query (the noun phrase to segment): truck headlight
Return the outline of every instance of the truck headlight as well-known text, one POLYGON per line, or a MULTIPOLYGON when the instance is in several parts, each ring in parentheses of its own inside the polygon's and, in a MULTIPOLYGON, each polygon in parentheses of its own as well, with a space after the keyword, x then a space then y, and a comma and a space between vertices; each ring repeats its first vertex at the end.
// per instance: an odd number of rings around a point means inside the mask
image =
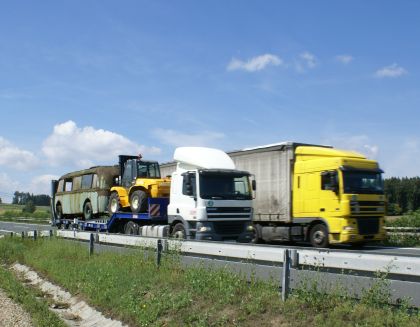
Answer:
POLYGON ((211 232, 211 230, 212 230, 210 226, 202 226, 198 228, 198 232, 211 232))
POLYGON ((248 231, 253 232, 254 230, 254 226, 252 225, 248 225, 246 229, 248 231))
POLYGON ((345 226, 344 225, 343 230, 348 231, 354 231, 357 229, 353 226, 345 226))

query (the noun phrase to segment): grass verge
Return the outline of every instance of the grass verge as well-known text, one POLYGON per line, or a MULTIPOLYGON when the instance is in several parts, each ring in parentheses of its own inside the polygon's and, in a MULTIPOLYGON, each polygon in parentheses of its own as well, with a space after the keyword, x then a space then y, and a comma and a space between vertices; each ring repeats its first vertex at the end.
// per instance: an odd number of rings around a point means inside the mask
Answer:
POLYGON ((65 325, 56 314, 50 311, 47 302, 36 298, 38 294, 35 290, 23 286, 12 273, 3 267, 0 267, 0 286, 11 299, 22 306, 24 310, 30 314, 32 322, 35 326, 41 326, 64 327, 65 325))
POLYGON ((303 287, 292 294, 288 301, 281 302, 278 291, 278 281, 263 282, 253 278, 248 281, 223 269, 209 269, 199 265, 185 269, 179 263, 176 256, 165 256, 159 270, 155 265, 154 256, 147 257, 140 251, 118 254, 108 252, 89 256, 85 245, 56 239, 33 241, 7 238, 0 240, 0 260, 8 264, 17 260, 33 267, 39 272, 51 280, 83 298, 106 314, 123 321, 133 326, 227 326, 303 326, 420 326, 420 316, 405 309, 398 309, 383 303, 371 294, 363 301, 355 301, 339 292, 332 295, 326 295, 319 292, 315 288, 303 287))
MULTIPOLYGON (((393 234, 389 233, 387 239, 384 243, 385 245, 400 246, 420 246, 420 234, 404 233, 395 233, 393 234)), ((390 227, 416 227, 420 228, 420 210, 408 213, 396 219, 392 219, 386 220, 385 226, 390 227)))

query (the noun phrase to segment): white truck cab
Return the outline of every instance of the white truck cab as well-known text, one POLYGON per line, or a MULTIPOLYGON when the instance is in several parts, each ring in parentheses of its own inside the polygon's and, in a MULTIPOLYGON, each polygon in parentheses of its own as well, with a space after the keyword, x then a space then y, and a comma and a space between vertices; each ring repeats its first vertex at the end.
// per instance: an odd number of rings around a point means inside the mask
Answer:
POLYGON ((174 159, 177 163, 176 171, 172 175, 171 181, 170 200, 168 207, 168 222, 171 227, 170 233, 175 237, 180 238, 203 240, 235 240, 239 242, 250 242, 253 236, 252 218, 253 216, 252 201, 255 184, 250 182, 250 174, 245 171, 236 170, 232 159, 224 152, 217 149, 201 147, 180 147, 175 150, 174 159))

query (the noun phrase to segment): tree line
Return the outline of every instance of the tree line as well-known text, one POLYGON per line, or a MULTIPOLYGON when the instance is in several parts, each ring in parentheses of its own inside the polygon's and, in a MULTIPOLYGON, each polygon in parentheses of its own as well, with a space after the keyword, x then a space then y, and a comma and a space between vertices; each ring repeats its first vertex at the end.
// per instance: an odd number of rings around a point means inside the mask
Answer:
POLYGON ((386 195, 388 206, 388 215, 399 215, 411 211, 415 211, 420 209, 420 177, 402 178, 392 177, 384 180, 384 190, 386 195))
POLYGON ((34 205, 39 206, 49 206, 50 204, 50 196, 48 195, 43 194, 37 195, 31 194, 27 192, 23 192, 15 191, 14 194, 12 201, 12 204, 26 205, 28 202, 32 202, 34 205))

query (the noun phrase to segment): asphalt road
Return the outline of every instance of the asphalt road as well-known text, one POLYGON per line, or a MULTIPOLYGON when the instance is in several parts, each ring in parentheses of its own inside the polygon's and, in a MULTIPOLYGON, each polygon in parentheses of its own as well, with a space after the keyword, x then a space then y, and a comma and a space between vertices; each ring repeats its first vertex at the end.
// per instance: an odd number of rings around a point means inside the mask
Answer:
MULTIPOLYGON (((375 246, 366 246, 362 249, 353 249, 347 246, 337 246, 331 249, 331 251, 340 251, 359 252, 377 254, 407 256, 411 256, 420 257, 420 248, 400 247, 393 247, 375 246)), ((40 230, 44 230, 57 229, 49 225, 42 225, 38 224, 22 223, 6 222, 0 221, 0 234, 5 234, 9 231, 19 232, 26 231, 40 230)), ((277 245, 267 245, 270 246, 285 246, 289 248, 300 247, 310 247, 304 244, 297 246, 292 246, 285 244, 279 244, 277 245)))
POLYGON ((4 234, 7 233, 6 231, 20 232, 25 231, 25 232, 29 231, 38 230, 44 230, 55 229, 50 225, 32 224, 28 223, 24 223, 6 222, 0 221, 0 234, 4 234))

